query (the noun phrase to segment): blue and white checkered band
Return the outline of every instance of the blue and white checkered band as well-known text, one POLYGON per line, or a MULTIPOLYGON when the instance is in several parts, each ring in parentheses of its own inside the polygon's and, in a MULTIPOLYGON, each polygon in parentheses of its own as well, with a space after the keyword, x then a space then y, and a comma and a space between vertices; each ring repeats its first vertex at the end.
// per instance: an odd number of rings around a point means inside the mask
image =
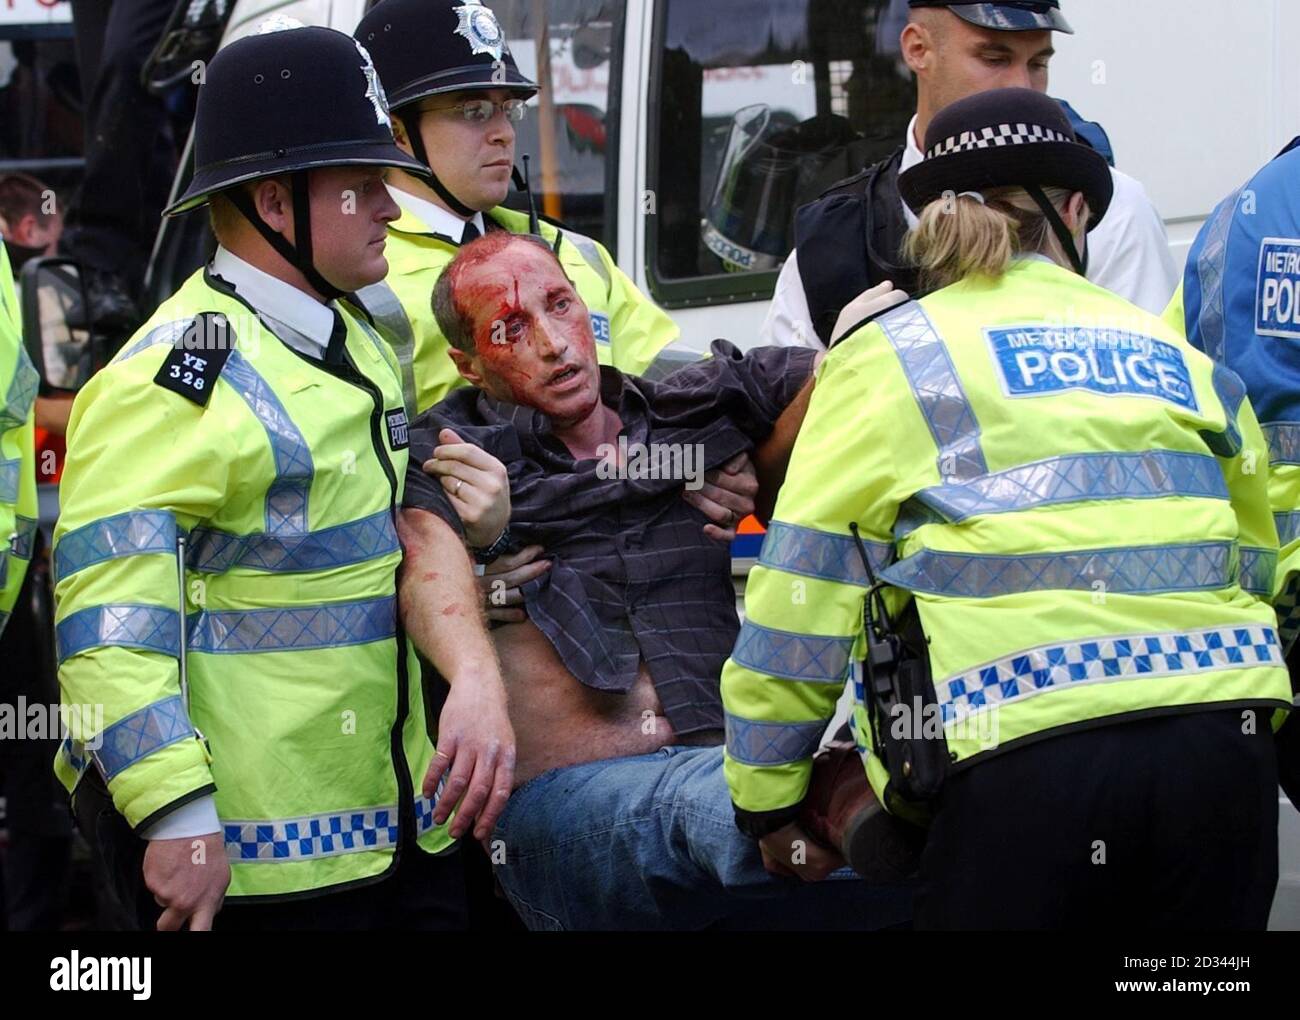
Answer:
POLYGON ((990 126, 974 131, 965 131, 958 135, 946 139, 929 149, 926 154, 927 159, 959 152, 1044 142, 1068 142, 1073 141, 1067 135, 1041 125, 1019 123, 990 126))
MULTIPOLYGON (((223 838, 228 860, 240 863, 299 861, 395 847, 399 840, 399 811, 396 805, 373 807, 282 819, 240 820, 222 821, 223 838)), ((440 783, 433 800, 417 795, 414 803, 417 837, 432 828, 434 809, 444 784, 440 783)))
POLYGON ((1028 649, 940 681, 934 687, 945 725, 981 710, 1024 700, 1049 692, 1083 685, 1208 673, 1217 671, 1283 665, 1283 654, 1277 632, 1270 627, 1253 624, 1242 627, 1222 627, 1176 633, 1119 635, 1100 637, 1028 649))

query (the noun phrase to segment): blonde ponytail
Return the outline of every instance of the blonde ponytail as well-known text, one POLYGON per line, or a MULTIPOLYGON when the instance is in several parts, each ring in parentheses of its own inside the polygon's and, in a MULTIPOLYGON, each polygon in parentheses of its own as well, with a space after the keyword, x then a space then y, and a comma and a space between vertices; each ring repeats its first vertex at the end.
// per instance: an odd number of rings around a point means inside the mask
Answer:
MULTIPOLYGON (((975 196, 947 194, 926 206, 921 212, 918 225, 905 237, 903 255, 918 269, 922 286, 927 290, 938 290, 971 276, 1002 277, 1014 256, 1023 253, 1041 253, 1068 267, 1069 263, 1047 220, 1028 193, 1021 188, 998 187, 985 192, 983 203, 975 196)), ((1047 188, 1044 192, 1055 207, 1062 208, 1072 193, 1062 188, 1047 188)))

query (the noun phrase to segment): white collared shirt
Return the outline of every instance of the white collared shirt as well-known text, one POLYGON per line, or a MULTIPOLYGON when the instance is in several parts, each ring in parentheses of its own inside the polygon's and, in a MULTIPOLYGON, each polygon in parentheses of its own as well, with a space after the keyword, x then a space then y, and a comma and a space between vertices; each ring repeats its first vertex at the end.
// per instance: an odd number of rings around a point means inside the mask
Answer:
MULTIPOLYGON (((924 155, 916 139, 917 116, 914 116, 907 126, 905 148, 902 156, 899 175, 924 161, 924 155)), ((919 219, 912 211, 905 201, 902 201, 903 212, 909 228, 913 229, 919 224, 919 219)))
POLYGON ((477 211, 469 221, 463 220, 452 212, 432 202, 404 191, 389 184, 388 189, 391 196, 400 207, 425 224, 432 232, 440 234, 452 239, 458 244, 463 243, 463 233, 467 222, 472 222, 477 227, 480 236, 486 232, 483 214, 477 211))
MULTIPOLYGON (((1114 196, 1102 223, 1088 234, 1089 261, 1087 279, 1156 315, 1162 314, 1180 281, 1163 220, 1138 181, 1113 168, 1114 196)), ((806 346, 820 349, 823 345, 811 325, 811 314, 797 261, 797 253, 792 251, 781 269, 771 304, 760 330, 759 345, 806 346)), ((916 139, 916 116, 907 127, 906 142, 900 165, 900 175, 925 159, 916 139)), ((903 201, 903 214, 910 229, 920 221, 903 201)))
POLYGON ((322 360, 333 331, 337 306, 334 301, 324 304, 298 288, 259 269, 219 245, 210 265, 210 272, 235 288, 237 295, 255 310, 271 331, 290 347, 317 360, 322 360))

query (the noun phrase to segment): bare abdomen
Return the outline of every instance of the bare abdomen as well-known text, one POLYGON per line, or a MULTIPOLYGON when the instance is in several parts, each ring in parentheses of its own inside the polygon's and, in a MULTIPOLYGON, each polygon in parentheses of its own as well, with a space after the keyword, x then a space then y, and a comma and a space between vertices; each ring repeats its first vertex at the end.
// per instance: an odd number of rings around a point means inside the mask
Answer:
POLYGON ((674 742, 674 733, 664 714, 644 662, 632 689, 626 694, 615 694, 586 687, 566 668, 547 639, 532 622, 498 626, 492 633, 509 699, 509 712, 517 743, 516 787, 548 769, 585 762, 648 753, 674 742))

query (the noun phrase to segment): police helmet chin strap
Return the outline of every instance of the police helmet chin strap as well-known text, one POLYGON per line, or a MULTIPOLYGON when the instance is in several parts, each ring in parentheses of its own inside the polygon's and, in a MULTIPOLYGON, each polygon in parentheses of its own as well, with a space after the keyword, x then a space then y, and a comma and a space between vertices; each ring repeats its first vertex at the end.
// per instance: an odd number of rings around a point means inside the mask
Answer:
MULTIPOLYGON (((429 169, 430 175, 427 182, 452 211, 463 217, 472 218, 478 212, 460 201, 438 177, 431 164, 419 128, 419 111, 413 106, 401 111, 395 111, 404 126, 415 158, 429 169)), ((517 168, 512 168, 512 180, 516 188, 525 194, 528 208, 530 233, 539 234, 539 220, 529 182, 528 155, 523 155, 524 171, 522 175, 517 168)))
POLYGON ((471 218, 478 212, 465 205, 450 191, 433 170, 419 130, 420 111, 412 105, 400 111, 394 111, 403 124, 415 158, 429 170, 428 184, 453 212, 462 217, 471 218))
POLYGON ((313 265, 312 255, 310 202, 307 171, 301 170, 291 173, 291 186, 296 242, 291 244, 286 237, 271 228, 258 213, 250 195, 240 187, 232 188, 226 193, 235 207, 278 254, 301 272, 311 286, 327 301, 342 297, 347 293, 327 281, 313 265))
POLYGON ((1025 186, 1026 191, 1039 207, 1065 252, 1076 272, 1086 278, 1088 262, 1087 238, 1085 233, 1082 256, 1073 236, 1065 224, 1060 214, 1052 204, 1041 188, 1034 186, 1025 186))

